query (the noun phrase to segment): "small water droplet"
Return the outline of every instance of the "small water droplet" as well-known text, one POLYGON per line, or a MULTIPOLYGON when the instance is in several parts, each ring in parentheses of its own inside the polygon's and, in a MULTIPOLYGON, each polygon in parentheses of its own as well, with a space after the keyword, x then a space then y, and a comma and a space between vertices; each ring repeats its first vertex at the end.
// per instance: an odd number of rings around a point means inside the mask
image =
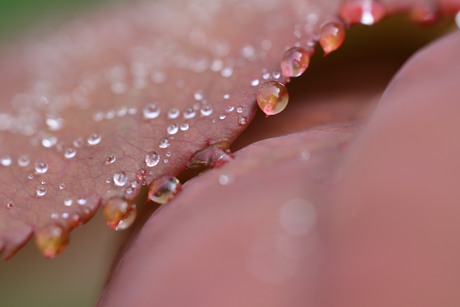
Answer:
POLYGON ((28 174, 27 178, 30 180, 34 178, 34 174, 30 173, 31 174, 28 174))
POLYGON ((233 69, 230 67, 226 67, 222 69, 221 72, 222 77, 227 78, 231 77, 233 73, 233 69))
POLYGON ((230 95, 228 94, 224 94, 223 97, 226 101, 227 100, 230 98, 230 95))
POLYGON ((96 133, 92 133, 87 139, 87 141, 88 145, 92 146, 96 145, 100 143, 102 138, 101 137, 100 135, 96 133))
POLYGON ((37 174, 45 174, 48 170, 48 164, 46 162, 42 161, 39 161, 35 163, 35 170, 37 174))
POLYGON ((375 0, 344 0, 341 5, 340 10, 340 15, 345 22, 351 25, 360 23, 366 25, 372 25, 378 22, 385 16, 386 12, 384 7, 379 1, 375 0))
POLYGON ((67 159, 71 159, 75 157, 77 153, 75 149, 73 148, 67 148, 64 153, 64 157, 67 159))
POLYGON ((228 113, 230 113, 234 111, 234 107, 230 105, 229 105, 225 108, 225 112, 228 113))
POLYGON ((117 158, 116 157, 114 154, 110 154, 109 157, 108 155, 105 161, 105 164, 109 165, 115 163, 117 158))
POLYGON ((57 138, 54 136, 46 136, 48 137, 44 137, 41 142, 43 147, 48 148, 50 148, 57 144, 57 138))
POLYGON ((62 128, 64 121, 63 119, 58 117, 52 116, 47 116, 46 121, 47 127, 48 125, 49 130, 54 131, 60 130, 62 128))
POLYGON ((168 134, 172 135, 176 134, 179 130, 179 128, 177 124, 172 124, 168 126, 167 129, 166 128, 168 134))
POLYGON ((63 183, 61 183, 58 188, 61 190, 64 190, 65 188, 65 184, 63 183))
POLYGON ((239 115, 238 118, 238 124, 241 126, 243 126, 247 124, 247 118, 241 115, 239 115))
POLYGON ((268 81, 260 86, 257 97, 257 101, 259 106, 264 113, 268 116, 277 114, 284 110, 288 103, 289 97, 288 92, 284 85, 278 82, 274 81, 268 81))
POLYGON ((263 72, 262 79, 265 80, 269 80, 270 76, 270 73, 266 72, 264 74, 263 72))
POLYGON ((259 79, 255 79, 251 81, 251 86, 255 87, 259 85, 260 83, 259 79))
POLYGON ((136 173, 136 177, 140 182, 145 181, 147 174, 146 170, 142 168, 143 169, 139 169, 136 173))
POLYGON ((167 116, 170 119, 176 119, 180 114, 180 112, 177 108, 173 108, 168 111, 167 116))
POLYGON ((107 201, 103 207, 103 215, 108 225, 111 229, 118 230, 123 230, 127 228, 134 222, 136 215, 136 209, 134 205, 129 201, 120 197, 112 197, 107 201))
POLYGON ((197 90, 194 94, 194 99, 198 101, 204 100, 203 99, 204 97, 203 92, 202 90, 197 90))
POLYGON ((224 120, 226 117, 226 115, 221 115, 220 114, 219 119, 224 120))
POLYGON ((11 165, 12 163, 12 158, 9 156, 4 156, 0 158, 0 163, 1 165, 6 167, 11 165))
POLYGON ((231 184, 234 180, 234 176, 231 174, 221 174, 218 179, 219 184, 223 185, 224 186, 231 184))
POLYGON ((113 181, 115 185, 119 187, 123 187, 127 182, 128 178, 127 174, 125 172, 121 171, 122 172, 118 172, 113 175, 113 181))
POLYGON ((149 199, 159 204, 164 204, 170 201, 180 191, 182 187, 180 182, 177 178, 170 176, 166 176, 155 180, 154 181, 149 188, 149 199))
POLYGON ((42 197, 46 195, 47 191, 46 187, 43 185, 39 185, 36 190, 36 194, 38 197, 42 197))
POLYGON ((83 206, 87 204, 87 200, 84 198, 79 198, 77 201, 78 205, 83 206))
POLYGON ((67 199, 65 200, 64 201, 64 205, 68 207, 71 206, 72 206, 73 202, 73 200, 71 199, 67 199))
POLYGON ((168 139, 164 137, 160 139, 159 143, 159 147, 165 149, 163 148, 168 148, 170 146, 170 142, 169 139, 168 139))
POLYGON ((284 54, 281 63, 281 68, 283 76, 288 77, 297 77, 303 74, 309 65, 310 59, 310 55, 304 48, 294 47, 287 50, 284 54))
POLYGON ((160 159, 160 155, 154 151, 147 153, 145 157, 145 162, 147 167, 153 167, 157 165, 159 163, 160 159))
POLYGON ((238 108, 236 109, 237 113, 242 114, 244 112, 244 108, 242 106, 238 106, 240 107, 236 107, 238 108))
POLYGON ((187 131, 189 128, 189 124, 187 123, 182 123, 180 126, 180 130, 183 131, 187 131))
POLYGON ((211 115, 213 113, 213 109, 211 105, 205 105, 203 106, 202 106, 200 111, 202 116, 206 117, 211 115))
POLYGON ((29 165, 31 161, 30 157, 27 155, 22 155, 18 157, 17 162, 18 166, 23 167, 25 167, 29 165))
POLYGON ((331 52, 339 48, 342 44, 345 38, 345 30, 343 25, 339 23, 332 22, 324 25, 321 29, 320 34, 320 39, 319 41, 324 51, 324 54, 327 55, 331 52))
POLYGON ((194 109, 192 108, 188 108, 184 111, 183 116, 186 119, 190 119, 195 117, 196 115, 196 113, 194 109))
POLYGON ((6 208, 10 209, 14 207, 14 202, 10 201, 6 203, 6 208))
POLYGON ((78 138, 73 141, 73 145, 74 147, 78 148, 82 147, 84 143, 83 138, 78 138))
POLYGON ((51 224, 42 228, 35 233, 35 241, 39 249, 46 258, 52 258, 62 252, 62 251, 68 243, 69 239, 69 234, 67 230, 61 226, 57 224, 51 224))
POLYGON ((160 114, 160 109, 156 103, 149 103, 144 107, 143 112, 144 119, 153 119, 157 118, 160 114))

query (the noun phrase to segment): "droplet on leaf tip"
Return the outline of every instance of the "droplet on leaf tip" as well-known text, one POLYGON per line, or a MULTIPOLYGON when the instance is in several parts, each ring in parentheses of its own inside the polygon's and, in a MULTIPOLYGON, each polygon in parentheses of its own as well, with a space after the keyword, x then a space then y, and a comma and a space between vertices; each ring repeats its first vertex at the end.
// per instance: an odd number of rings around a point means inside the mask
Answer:
POLYGON ((125 199, 121 197, 116 196, 109 199, 103 206, 103 215, 109 227, 114 230, 123 230, 127 228, 134 222, 136 215, 136 209, 132 202, 125 199))
POLYGON ((168 202, 173 199, 175 195, 181 191, 182 187, 180 181, 176 178, 172 176, 164 176, 153 181, 149 188, 149 194, 148 198, 154 202, 160 204, 164 204, 168 202))
POLYGON ((208 146, 194 153, 187 164, 187 167, 191 169, 199 168, 203 168, 207 169, 214 168, 218 167, 227 162, 233 159, 232 155, 229 148, 230 144, 229 142, 225 140, 208 146))
MULTIPOLYGON (((307 50, 298 47, 294 47, 287 50, 284 54, 281 63, 281 69, 283 76, 287 78, 292 77, 297 77, 303 74, 309 65, 310 59, 310 55, 307 50)), ((266 80, 269 78, 263 78, 266 80)))
POLYGON ((320 31, 320 39, 319 41, 324 51, 325 56, 334 51, 338 49, 342 44, 345 38, 345 29, 343 25, 339 23, 331 22, 333 23, 328 23, 323 26, 320 31))
POLYGON ((289 97, 288 92, 286 88, 283 84, 276 81, 267 81, 260 86, 257 97, 257 101, 260 108, 267 116, 274 115, 279 113, 284 110, 288 103, 289 97))
POLYGON ((364 25, 373 25, 381 20, 386 15, 386 11, 383 5, 377 0, 346 0, 342 2, 340 9, 340 15, 344 21, 350 25, 358 24, 360 23, 364 25))
POLYGON ((52 258, 61 253, 68 243, 69 239, 69 233, 67 229, 58 224, 50 224, 38 230, 35 234, 35 241, 39 249, 46 258, 52 258))

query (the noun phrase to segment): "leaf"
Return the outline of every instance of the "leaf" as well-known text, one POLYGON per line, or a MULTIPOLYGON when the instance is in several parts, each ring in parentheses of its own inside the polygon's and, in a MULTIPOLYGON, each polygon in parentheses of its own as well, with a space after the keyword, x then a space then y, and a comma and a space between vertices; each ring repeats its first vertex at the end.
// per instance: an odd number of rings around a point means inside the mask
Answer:
MULTIPOLYGON (((276 79, 280 72, 279 62, 286 47, 315 41, 323 22, 337 21, 340 1, 227 1, 220 3, 211 0, 193 3, 185 1, 144 3, 115 7, 62 27, 53 35, 33 39, 9 48, 2 57, 0 67, 2 72, 0 98, 2 102, 0 117, 0 184, 4 191, 0 196, 0 244, 7 259, 33 234, 55 222, 67 230, 87 221, 102 203, 115 196, 131 199, 136 196, 143 180, 148 185, 156 178, 166 175, 175 175, 182 171, 191 155, 209 144, 226 140, 233 141, 254 116, 257 85, 267 79, 276 79), (159 154, 162 162, 153 167, 145 166, 145 156, 152 152, 159 154), (161 113, 156 118, 157 106, 161 113)), ((398 9, 397 1, 384 1, 389 12, 398 9)))

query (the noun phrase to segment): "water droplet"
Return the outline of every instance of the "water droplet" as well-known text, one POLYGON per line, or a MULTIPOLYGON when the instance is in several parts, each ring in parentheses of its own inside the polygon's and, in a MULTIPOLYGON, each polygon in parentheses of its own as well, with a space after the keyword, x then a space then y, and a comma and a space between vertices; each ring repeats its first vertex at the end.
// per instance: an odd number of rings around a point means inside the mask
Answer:
POLYGON ((79 148, 83 146, 84 142, 82 138, 78 138, 74 140, 73 143, 74 147, 79 148))
POLYGON ((110 154, 106 159, 105 164, 109 165, 115 163, 117 158, 116 157, 114 154, 110 154))
POLYGON ((263 72, 262 79, 264 80, 268 80, 270 77, 270 73, 266 72, 264 74, 263 72))
POLYGON ((232 76, 233 72, 233 69, 230 67, 226 67, 221 70, 221 74, 224 78, 228 78, 232 76))
POLYGON ((12 163, 12 158, 9 156, 4 156, 0 158, 0 163, 1 165, 6 167, 11 165, 12 163))
POLYGON ((170 176, 166 176, 155 180, 154 181, 149 188, 149 199, 155 202, 160 204, 164 204, 168 202, 180 191, 182 187, 180 182, 177 178, 170 176))
POLYGON ((297 47, 293 47, 286 51, 283 56, 281 63, 281 68, 283 76, 288 77, 297 77, 302 75, 309 65, 310 59, 310 55, 305 49, 297 47))
POLYGON ((14 202, 10 201, 6 203, 6 208, 10 209, 14 207, 14 202))
POLYGON ((243 116, 239 115, 241 116, 238 116, 238 124, 241 126, 243 126, 247 124, 247 118, 243 116))
POLYGON ((176 119, 180 114, 180 112, 177 108, 173 108, 168 111, 167 116, 170 119, 176 119))
POLYGON ((259 79, 255 79, 251 81, 251 86, 254 86, 255 87, 259 85, 260 83, 259 79))
POLYGON ((46 187, 43 185, 39 185, 36 190, 36 194, 38 197, 42 197, 46 195, 47 191, 46 187))
POLYGON ((195 117, 196 115, 196 113, 194 109, 192 108, 188 108, 184 111, 183 116, 186 119, 190 119, 195 117))
POLYGON ((22 155, 20 156, 19 156, 17 161, 18 165, 18 166, 23 167, 25 167, 29 165, 31 161, 30 157, 27 155, 22 155))
POLYGON ((376 0, 344 0, 341 5, 340 10, 340 15, 345 22, 351 25, 360 23, 366 25, 372 25, 381 20, 386 14, 385 9, 381 3, 376 0))
POLYGON ((204 96, 202 90, 197 90, 194 94, 194 99, 198 101, 199 101, 203 100, 204 96))
POLYGON ((160 109, 156 103, 149 103, 144 107, 143 112, 144 119, 153 119, 157 118, 160 114, 160 109))
POLYGON ((439 17, 438 13, 438 9, 434 2, 429 2, 425 1, 414 5, 411 11, 410 12, 410 19, 414 22, 424 25, 428 25, 433 23, 437 21, 439 17))
POLYGON ((203 106, 202 106, 200 111, 202 116, 206 117, 211 115, 213 113, 213 109, 211 105, 205 105, 203 106))
POLYGON ((142 168, 143 169, 139 169, 136 173, 136 177, 140 182, 145 181, 147 174, 146 170, 142 168))
POLYGON ((93 146, 99 144, 101 141, 101 137, 100 135, 96 133, 92 133, 87 139, 87 141, 88 145, 93 146))
POLYGON ((43 138, 41 142, 43 147, 48 148, 50 148, 57 144, 57 138, 54 136, 48 136, 44 138, 43 138))
POLYGON ((158 154, 154 151, 147 153, 145 157, 145 162, 147 167, 153 167, 157 165, 159 163, 160 159, 160 155, 158 154))
POLYGON ((64 201, 64 205, 68 207, 71 206, 72 206, 73 202, 73 200, 71 199, 67 199, 65 200, 64 201))
POLYGON ((455 16, 455 21, 458 28, 460 28, 460 9, 455 16))
POLYGON ((47 116, 46 121, 47 127, 48 125, 49 130, 54 131, 60 130, 62 128, 64 120, 61 118, 53 116, 47 116))
POLYGON ((227 162, 233 159, 232 155, 229 148, 230 144, 228 141, 223 141, 208 146, 194 153, 187 164, 187 167, 191 169, 200 168, 204 168, 206 169, 218 167, 227 162))
POLYGON ((220 114, 219 119, 224 120, 226 117, 226 115, 221 115, 220 114))
POLYGON ((231 174, 221 174, 218 179, 219 184, 223 185, 223 186, 231 184, 234 180, 234 176, 231 174))
POLYGON ((187 123, 182 123, 180 126, 180 130, 183 131, 187 131, 189 128, 189 124, 187 123))
POLYGON ((46 258, 52 258, 61 253, 68 243, 69 239, 69 234, 67 230, 61 226, 57 224, 51 224, 42 228, 35 233, 35 241, 39 249, 46 258))
POLYGON ((242 114, 244 112, 244 108, 242 106, 238 106, 240 107, 236 107, 238 108, 236 109, 237 113, 242 114))
POLYGON ((48 164, 46 162, 42 161, 39 161, 35 163, 35 170, 37 174, 45 174, 48 170, 48 164))
POLYGON ((64 157, 67 159, 71 159, 75 157, 77 153, 75 149, 73 148, 67 148, 64 153, 64 157))
POLYGON ((171 135, 176 134, 179 130, 179 128, 177 124, 172 124, 168 126, 166 130, 167 130, 167 133, 171 135))
POLYGON ((164 137, 160 139, 159 143, 159 147, 165 149, 163 148, 168 148, 170 145, 170 141, 166 138, 164 137))
POLYGON ((225 108, 225 112, 228 113, 230 113, 234 111, 234 107, 230 105, 229 105, 225 108))
POLYGON ((123 230, 127 228, 134 222, 136 215, 136 209, 134 205, 129 201, 120 197, 114 197, 109 199, 103 207, 103 215, 108 225, 111 229, 118 230, 123 230))
POLYGON ((28 174, 27 178, 30 180, 34 178, 34 174, 30 173, 31 174, 28 174))
POLYGON ((61 183, 58 188, 61 190, 64 190, 65 188, 65 184, 63 183, 61 183))
POLYGON ((345 30, 342 24, 338 23, 328 23, 321 28, 320 37, 319 41, 324 51, 324 54, 327 55, 331 52, 339 48, 342 44, 345 38, 345 30))
POLYGON ((227 100, 230 98, 230 95, 228 94, 224 94, 223 97, 226 101, 227 100))
POLYGON ((275 72, 273 72, 272 75, 274 79, 280 79, 281 77, 281 73, 277 71, 275 72))
POLYGON ((121 171, 122 172, 115 173, 113 176, 113 181, 116 186, 121 187, 122 187, 127 183, 128 177, 125 172, 121 171))
POLYGON ((79 198, 77 201, 78 205, 83 206, 87 204, 87 200, 84 198, 79 198))
POLYGON ((284 85, 278 82, 274 81, 267 81, 260 86, 257 97, 257 101, 259 106, 264 113, 268 116, 277 114, 284 110, 288 103, 289 97, 288 92, 284 85))

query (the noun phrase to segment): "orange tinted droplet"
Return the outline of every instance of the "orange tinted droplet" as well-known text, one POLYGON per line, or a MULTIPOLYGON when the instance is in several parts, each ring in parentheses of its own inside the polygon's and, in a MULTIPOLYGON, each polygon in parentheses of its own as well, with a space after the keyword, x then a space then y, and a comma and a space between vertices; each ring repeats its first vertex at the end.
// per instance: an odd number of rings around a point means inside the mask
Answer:
POLYGON ((260 86, 257 97, 257 101, 259 106, 264 113, 268 116, 277 114, 284 110, 288 103, 289 97, 288 91, 284 85, 278 82, 274 81, 267 81, 260 86))
POLYGON ((325 56, 331 52, 337 50, 342 44, 345 38, 345 29, 343 25, 339 23, 328 23, 324 25, 321 29, 320 34, 320 39, 319 41, 324 51, 325 56))
POLYGON ((111 229, 118 230, 123 230, 127 228, 134 222, 136 215, 136 210, 135 206, 129 201, 121 197, 111 197, 106 203, 103 207, 103 215, 108 225, 111 229))
POLYGON ((293 77, 297 77, 303 74, 309 65, 310 59, 310 53, 306 50, 302 48, 294 47, 287 50, 284 54, 281 63, 281 70, 284 77, 288 78, 293 77))
POLYGON ((43 228, 42 228, 35 233, 35 240, 38 248, 46 258, 52 258, 61 253, 68 243, 69 239, 69 235, 68 230, 61 226, 57 224, 50 224, 43 228))
POLYGON ((382 19, 386 14, 385 8, 379 1, 375 0, 344 0, 341 5, 340 10, 340 15, 345 22, 350 25, 357 24, 372 25, 376 23, 382 19))
POLYGON ((168 202, 173 199, 175 195, 181 191, 182 187, 180 181, 176 178, 172 176, 166 176, 158 179, 153 182, 149 188, 149 193, 148 198, 152 201, 159 204, 164 204, 168 202))
POLYGON ((429 3, 425 2, 425 3, 418 4, 414 6, 410 12, 410 20, 416 23, 423 25, 430 25, 436 22, 439 18, 438 10, 434 3, 429 3))

